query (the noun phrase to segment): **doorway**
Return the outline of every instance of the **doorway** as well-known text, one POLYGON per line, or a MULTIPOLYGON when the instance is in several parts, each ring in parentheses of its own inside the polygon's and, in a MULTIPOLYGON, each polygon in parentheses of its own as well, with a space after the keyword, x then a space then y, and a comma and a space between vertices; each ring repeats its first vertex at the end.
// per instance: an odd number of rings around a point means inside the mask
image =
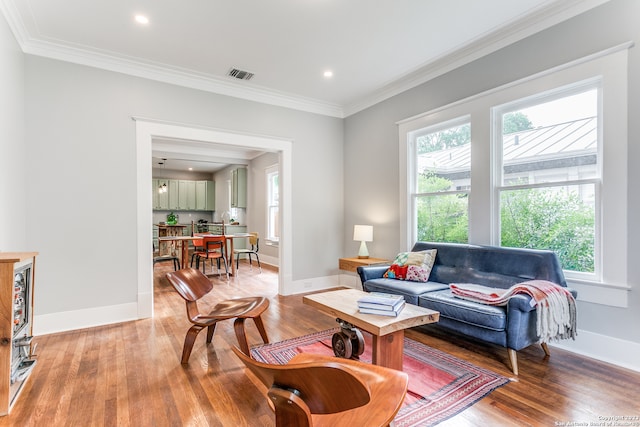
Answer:
POLYGON ((138 296, 138 318, 153 317, 153 273, 151 268, 152 262, 152 199, 150 182, 152 178, 152 139, 157 138, 165 138, 177 140, 191 140, 218 145, 250 147, 259 150, 277 152, 279 157, 281 180, 280 219, 281 233, 279 249, 279 267, 278 292, 285 295, 291 293, 292 271, 292 229, 291 184, 292 162, 292 141, 288 139, 248 134, 183 124, 179 124, 134 117, 136 124, 137 188, 137 220, 138 296))

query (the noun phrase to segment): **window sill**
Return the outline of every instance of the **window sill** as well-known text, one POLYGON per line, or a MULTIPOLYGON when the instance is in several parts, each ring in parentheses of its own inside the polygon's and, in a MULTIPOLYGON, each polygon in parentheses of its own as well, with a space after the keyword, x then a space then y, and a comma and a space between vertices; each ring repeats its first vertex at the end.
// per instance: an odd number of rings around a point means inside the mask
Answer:
POLYGON ((578 296, 577 300, 597 304, 623 308, 628 308, 628 294, 631 289, 629 286, 614 285, 600 282, 592 282, 583 280, 571 279, 567 279, 567 283, 570 288, 574 289, 578 292, 578 296))
POLYGON ((279 245, 279 241, 271 240, 265 240, 265 245, 267 246, 278 247, 279 245))

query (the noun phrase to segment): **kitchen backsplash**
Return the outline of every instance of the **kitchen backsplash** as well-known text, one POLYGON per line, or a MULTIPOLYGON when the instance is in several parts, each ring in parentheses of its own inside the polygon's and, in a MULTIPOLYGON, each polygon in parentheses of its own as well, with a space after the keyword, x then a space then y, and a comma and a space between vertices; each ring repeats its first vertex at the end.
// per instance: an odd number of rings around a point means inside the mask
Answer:
MULTIPOLYGON (((222 213, 217 212, 187 211, 173 211, 178 217, 178 224, 190 224, 192 220, 196 223, 201 219, 211 222, 221 222, 222 213)), ((242 225, 246 225, 246 216, 245 209, 234 209, 234 211, 230 217, 225 214, 225 222, 232 218, 239 222, 242 225)), ((153 223, 157 224, 161 222, 166 222, 167 215, 172 211, 157 210, 153 210, 153 223)))

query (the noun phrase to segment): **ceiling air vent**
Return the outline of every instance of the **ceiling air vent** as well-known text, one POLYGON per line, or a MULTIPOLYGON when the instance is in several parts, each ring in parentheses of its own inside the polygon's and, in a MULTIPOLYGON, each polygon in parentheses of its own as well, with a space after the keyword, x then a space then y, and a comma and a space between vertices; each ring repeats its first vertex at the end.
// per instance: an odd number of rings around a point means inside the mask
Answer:
POLYGON ((252 73, 247 71, 241 70, 235 68, 231 68, 227 75, 234 78, 242 80, 249 80, 255 75, 252 73))

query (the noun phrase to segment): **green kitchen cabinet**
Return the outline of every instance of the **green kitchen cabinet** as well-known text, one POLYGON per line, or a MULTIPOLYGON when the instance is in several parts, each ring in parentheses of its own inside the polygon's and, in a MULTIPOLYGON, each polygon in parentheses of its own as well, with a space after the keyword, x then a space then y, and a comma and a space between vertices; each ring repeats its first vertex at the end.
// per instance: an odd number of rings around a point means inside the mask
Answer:
POLYGON ((153 210, 165 210, 169 208, 168 189, 168 180, 164 179, 153 179, 152 182, 153 206, 153 210), (164 184, 166 191, 160 191, 164 184))
POLYGON ((169 186, 168 195, 168 210, 180 210, 179 199, 179 180, 168 180, 168 188, 169 186))
POLYGON ((232 169, 231 196, 231 207, 238 208, 246 208, 247 204, 247 168, 238 168, 233 170, 232 169))
POLYGON ((215 183, 212 181, 195 181, 196 193, 195 197, 196 201, 196 210, 209 211, 215 211, 215 183))
POLYGON ((196 181, 178 180, 178 210, 196 210, 196 181))

